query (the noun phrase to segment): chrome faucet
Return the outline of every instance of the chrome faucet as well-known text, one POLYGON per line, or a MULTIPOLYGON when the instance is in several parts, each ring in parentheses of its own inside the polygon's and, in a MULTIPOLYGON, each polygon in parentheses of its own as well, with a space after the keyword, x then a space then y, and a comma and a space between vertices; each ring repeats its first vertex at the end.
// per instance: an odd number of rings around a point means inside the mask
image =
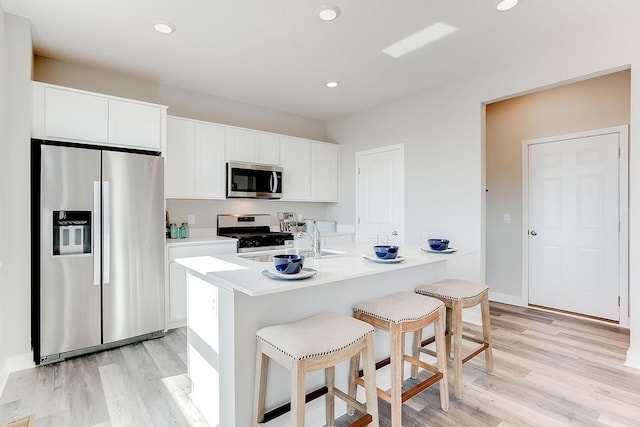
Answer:
POLYGON ((310 222, 313 227, 313 237, 307 232, 303 232, 301 231, 293 237, 296 241, 301 238, 306 236, 310 240, 312 251, 312 256, 316 259, 321 258, 321 236, 314 219, 311 219, 310 222))

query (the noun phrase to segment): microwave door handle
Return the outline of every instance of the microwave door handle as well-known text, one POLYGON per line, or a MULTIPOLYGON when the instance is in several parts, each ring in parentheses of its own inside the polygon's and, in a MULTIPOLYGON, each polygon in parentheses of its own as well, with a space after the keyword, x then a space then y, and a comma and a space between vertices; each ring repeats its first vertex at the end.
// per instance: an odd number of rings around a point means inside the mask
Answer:
POLYGON ((273 193, 276 191, 278 183, 278 179, 276 171, 272 172, 271 181, 271 192, 273 193))

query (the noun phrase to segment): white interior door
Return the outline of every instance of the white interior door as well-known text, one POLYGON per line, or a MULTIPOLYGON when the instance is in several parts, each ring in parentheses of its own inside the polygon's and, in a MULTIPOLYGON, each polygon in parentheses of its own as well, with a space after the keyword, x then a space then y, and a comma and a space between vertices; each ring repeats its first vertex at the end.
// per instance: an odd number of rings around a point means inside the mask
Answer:
POLYGON ((528 144, 528 263, 529 303, 619 321, 620 272, 619 229, 620 212, 619 199, 620 190, 619 173, 620 134, 613 132, 552 140, 528 144))
POLYGON ((375 242, 378 235, 389 237, 390 243, 397 244, 404 242, 404 148, 402 144, 378 149, 365 151, 356 153, 356 188, 357 241, 362 242, 375 242))

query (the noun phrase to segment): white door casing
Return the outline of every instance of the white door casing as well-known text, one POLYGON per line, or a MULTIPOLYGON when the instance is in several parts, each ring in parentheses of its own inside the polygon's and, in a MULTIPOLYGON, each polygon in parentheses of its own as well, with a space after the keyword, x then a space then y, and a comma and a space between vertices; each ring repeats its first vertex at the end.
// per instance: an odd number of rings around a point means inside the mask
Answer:
POLYGON ((356 153, 356 241, 361 242, 375 242, 378 235, 388 236, 392 244, 399 244, 404 242, 404 144, 395 145, 356 153))
POLYGON ((626 126, 527 141, 523 142, 523 265, 523 302, 619 321, 623 325, 628 322, 628 303, 627 158, 628 132, 626 126))

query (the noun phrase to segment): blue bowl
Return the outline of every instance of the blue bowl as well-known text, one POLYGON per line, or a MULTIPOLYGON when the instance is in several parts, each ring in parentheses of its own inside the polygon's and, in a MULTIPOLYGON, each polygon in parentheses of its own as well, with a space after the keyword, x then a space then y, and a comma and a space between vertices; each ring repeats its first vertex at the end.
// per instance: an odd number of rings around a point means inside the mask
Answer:
POLYGON ((399 246, 385 245, 374 246, 374 251, 377 257, 381 259, 395 259, 398 253, 399 246))
POLYGON ((273 257, 274 263, 275 268, 277 272, 285 274, 296 274, 300 272, 303 266, 304 262, 304 256, 292 254, 285 254, 283 255, 276 255, 273 257))
POLYGON ((449 240, 445 239, 428 239, 428 243, 431 249, 439 251, 446 250, 448 249, 449 240))

